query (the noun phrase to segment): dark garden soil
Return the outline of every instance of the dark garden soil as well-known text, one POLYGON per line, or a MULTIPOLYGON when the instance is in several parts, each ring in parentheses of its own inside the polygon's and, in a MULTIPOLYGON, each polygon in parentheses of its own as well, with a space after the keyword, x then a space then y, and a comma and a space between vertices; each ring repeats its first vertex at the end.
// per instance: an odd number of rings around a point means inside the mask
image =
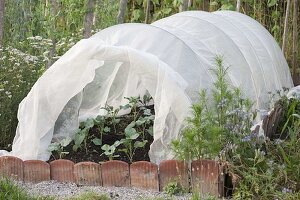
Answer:
MULTIPOLYGON (((86 148, 84 146, 80 148, 76 151, 73 151, 74 142, 72 142, 63 150, 69 153, 60 158, 73 161, 75 163, 86 161, 89 161, 99 163, 104 162, 109 160, 107 156, 103 154, 104 152, 100 146, 95 145, 91 140, 96 137, 100 139, 100 133, 97 126, 95 126, 89 130, 86 148)), ((129 124, 133 121, 133 117, 131 113, 117 118, 121 121, 114 127, 112 124, 108 125, 110 129, 110 132, 103 134, 102 139, 102 145, 105 144, 112 145, 116 141, 125 138, 124 131, 128 124, 129 124)), ((143 148, 137 148, 134 154, 133 158, 133 162, 138 161, 150 161, 148 154, 151 145, 153 141, 153 136, 149 134, 145 134, 144 139, 148 141, 143 148)), ((117 148, 115 155, 118 155, 112 160, 120 160, 129 163, 131 163, 125 153, 119 150, 126 147, 122 144, 117 148)), ((49 162, 54 160, 59 159, 58 153, 54 152, 50 158, 49 162)), ((152 114, 154 115, 154 105, 150 106, 147 106, 147 109, 150 109, 152 114)), ((145 126, 145 130, 151 126, 153 126, 153 121, 145 126)), ((135 141, 143 141, 141 134, 135 141)), ((139 114, 138 117, 142 115, 142 110, 139 110, 139 114)))

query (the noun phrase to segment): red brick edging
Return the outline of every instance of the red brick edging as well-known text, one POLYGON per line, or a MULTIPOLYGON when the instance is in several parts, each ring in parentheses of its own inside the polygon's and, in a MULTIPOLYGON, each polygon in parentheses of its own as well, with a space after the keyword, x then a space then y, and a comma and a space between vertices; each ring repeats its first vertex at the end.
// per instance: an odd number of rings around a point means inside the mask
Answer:
POLYGON ((37 183, 42 181, 55 180, 62 182, 73 182, 79 185, 108 186, 127 187, 135 187, 143 189, 158 191, 162 191, 167 184, 171 181, 176 182, 182 187, 191 191, 198 191, 204 194, 210 194, 216 196, 222 196, 224 185, 223 169, 217 162, 210 160, 200 160, 194 161, 189 165, 183 161, 175 160, 166 160, 161 162, 158 167, 155 163, 144 161, 135 162, 130 165, 126 162, 114 160, 105 162, 100 164, 93 162, 85 162, 75 163, 69 160, 62 159, 53 161, 49 164, 43 161, 37 160, 32 160, 22 161, 21 159, 11 156, 4 156, 0 158, 0 177, 8 177, 20 181, 37 183))

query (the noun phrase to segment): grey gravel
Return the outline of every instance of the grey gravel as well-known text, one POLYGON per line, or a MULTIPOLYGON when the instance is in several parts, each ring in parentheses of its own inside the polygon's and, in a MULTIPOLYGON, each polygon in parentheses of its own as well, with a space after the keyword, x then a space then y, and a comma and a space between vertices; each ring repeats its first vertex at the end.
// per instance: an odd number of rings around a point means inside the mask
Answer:
MULTIPOLYGON (((146 200, 161 197, 159 198, 166 199, 171 199, 166 193, 162 192, 158 192, 146 190, 143 190, 135 188, 115 187, 109 187, 87 186, 78 186, 73 183, 63 183, 55 181, 47 181, 36 184, 26 183, 17 183, 29 193, 33 195, 40 196, 51 196, 57 199, 65 199, 69 197, 76 196, 86 192, 91 191, 95 192, 99 194, 107 194, 111 199, 118 200, 146 200)), ((189 193, 178 196, 173 196, 172 199, 181 200, 189 200, 193 196, 189 193)))

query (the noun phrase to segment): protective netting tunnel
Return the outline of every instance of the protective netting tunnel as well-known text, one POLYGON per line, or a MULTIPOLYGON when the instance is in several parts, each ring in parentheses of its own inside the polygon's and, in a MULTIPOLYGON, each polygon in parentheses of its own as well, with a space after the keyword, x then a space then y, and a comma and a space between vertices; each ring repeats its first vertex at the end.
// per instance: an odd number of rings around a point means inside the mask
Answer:
POLYGON ((199 90, 205 88, 210 89, 215 79, 213 72, 209 69, 214 68, 214 59, 218 54, 223 57, 224 65, 229 67, 228 79, 233 86, 240 87, 245 95, 251 98, 255 103, 255 107, 261 109, 267 107, 268 97, 268 92, 274 92, 284 87, 291 88, 293 84, 287 63, 279 47, 274 39, 264 27, 250 17, 236 12, 226 11, 220 11, 211 13, 196 11, 189 11, 180 13, 155 22, 151 25, 141 24, 124 24, 111 27, 101 31, 88 39, 81 40, 64 55, 43 74, 19 106, 18 117, 19 122, 12 148, 12 152, 8 153, 25 160, 30 159, 49 160, 50 152, 46 149, 53 139, 59 140, 67 136, 73 137, 80 121, 103 114, 100 108, 107 104, 117 106, 126 103, 124 97, 138 96, 149 92, 153 98, 155 107, 154 138, 149 154, 151 161, 157 163, 164 159, 172 158, 170 146, 170 141, 178 137, 180 131, 189 112, 191 104, 197 100, 199 90))

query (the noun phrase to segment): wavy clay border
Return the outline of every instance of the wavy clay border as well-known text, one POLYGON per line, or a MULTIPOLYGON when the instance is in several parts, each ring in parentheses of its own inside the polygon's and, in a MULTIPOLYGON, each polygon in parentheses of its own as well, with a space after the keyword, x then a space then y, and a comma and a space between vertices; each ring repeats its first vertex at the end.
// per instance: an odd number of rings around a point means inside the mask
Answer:
POLYGON ((0 159, 0 177, 6 177, 25 182, 38 183, 44 181, 55 180, 61 182, 70 182, 86 186, 100 186, 107 187, 111 186, 122 187, 134 187, 147 190, 160 191, 171 181, 175 181, 184 188, 189 188, 190 191, 198 191, 202 194, 209 194, 218 197, 223 196, 224 190, 224 178, 223 167, 217 162, 210 160, 198 160, 194 161, 190 164, 177 160, 164 160, 158 165, 145 161, 139 161, 131 164, 121 161, 115 160, 104 162, 100 164, 93 162, 83 162, 75 163, 69 160, 61 159, 53 161, 49 163, 38 160, 28 160, 24 161, 16 157, 10 156, 2 156, 0 159))

